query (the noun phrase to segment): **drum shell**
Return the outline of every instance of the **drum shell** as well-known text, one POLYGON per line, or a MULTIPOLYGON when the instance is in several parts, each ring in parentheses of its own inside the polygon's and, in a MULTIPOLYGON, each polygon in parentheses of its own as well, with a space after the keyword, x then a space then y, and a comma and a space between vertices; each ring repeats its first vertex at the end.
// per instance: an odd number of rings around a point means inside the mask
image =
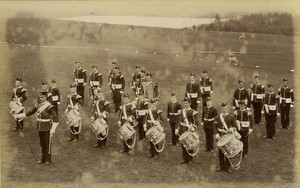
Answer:
POLYGON ((239 140, 238 140, 234 134, 226 134, 228 135, 224 135, 217 143, 217 147, 227 156, 225 157, 231 158, 235 156, 241 151, 243 150, 243 143, 239 140))
POLYGON ((166 134, 159 129, 159 127, 155 126, 151 127, 146 133, 146 137, 155 145, 158 144, 165 138, 166 134))
POLYGON ((108 126, 105 121, 106 120, 101 119, 97 119, 91 123, 91 126, 93 130, 94 130, 96 134, 99 134, 106 135, 106 131, 108 127, 108 126))
POLYGON ((199 139, 199 137, 195 132, 187 131, 183 133, 179 138, 179 140, 187 150, 194 150, 192 149, 197 148, 200 142, 199 139))
POLYGON ((23 104, 19 104, 15 101, 11 101, 9 105, 10 112, 14 112, 16 114, 20 113, 24 108, 22 105, 23 104))
POLYGON ((70 127, 75 125, 76 124, 80 122, 81 118, 78 113, 77 113, 73 110, 72 110, 68 111, 68 112, 64 114, 64 118, 66 121, 66 122, 70 127))
POLYGON ((132 137, 135 132, 134 128, 128 123, 124 123, 117 132, 118 132, 118 133, 124 140, 128 140, 128 139, 132 138, 132 137))

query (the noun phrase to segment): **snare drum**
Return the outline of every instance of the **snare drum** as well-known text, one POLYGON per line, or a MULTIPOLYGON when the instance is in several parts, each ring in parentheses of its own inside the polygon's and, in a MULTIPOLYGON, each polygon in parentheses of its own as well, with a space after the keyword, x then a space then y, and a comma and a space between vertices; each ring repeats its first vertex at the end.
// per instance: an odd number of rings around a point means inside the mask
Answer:
POLYGON ((98 134, 106 135, 107 133, 107 131, 106 131, 108 127, 108 125, 107 125, 105 120, 103 118, 99 118, 97 119, 91 123, 91 126, 95 133, 98 134))
POLYGON ((239 140, 236 138, 235 134, 225 134, 217 143, 217 147, 224 153, 227 158, 231 158, 235 156, 240 152, 243 150, 243 143, 239 140))
POLYGON ((196 132, 187 131, 183 133, 179 138, 179 140, 187 150, 192 150, 198 147, 199 143, 200 143, 199 138, 199 137, 196 132))
POLYGON ((79 112, 78 112, 74 110, 72 110, 68 111, 68 112, 63 115, 65 116, 63 116, 66 121, 66 122, 70 127, 75 125, 76 124, 80 122, 81 118, 79 115, 79 112))
POLYGON ((127 122, 123 124, 117 132, 120 135, 122 139, 127 140, 133 137, 134 133, 135 133, 135 129, 129 124, 131 123, 127 123, 127 122))
POLYGON ((13 113, 16 114, 20 113, 24 108, 22 105, 22 103, 15 101, 11 101, 9 105, 10 113, 13 114, 13 113))
POLYGON ((161 131, 161 129, 157 126, 152 126, 146 133, 146 137, 155 145, 159 144, 165 137, 166 135, 165 133, 161 131))

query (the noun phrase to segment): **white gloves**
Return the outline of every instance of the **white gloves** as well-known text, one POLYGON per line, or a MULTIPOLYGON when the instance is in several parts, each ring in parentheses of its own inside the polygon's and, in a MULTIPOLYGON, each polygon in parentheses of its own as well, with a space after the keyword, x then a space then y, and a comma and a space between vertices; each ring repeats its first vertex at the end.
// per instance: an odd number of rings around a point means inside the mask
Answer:
POLYGON ((22 114, 18 114, 14 116, 19 119, 24 118, 26 118, 26 114, 24 113, 20 113, 22 114))
POLYGON ((175 129, 175 134, 178 135, 179 135, 179 130, 177 129, 175 129))
POLYGON ((251 134, 253 131, 253 129, 249 129, 248 134, 251 134))
POLYGON ((292 104, 289 106, 292 108, 295 106, 292 104))
POLYGON ((93 115, 91 118, 91 121, 94 121, 95 119, 93 115))
POLYGON ((119 92, 122 94, 125 92, 121 91, 119 92))
POLYGON ((51 136, 53 134, 54 134, 56 129, 58 125, 58 123, 54 123, 53 121, 52 127, 50 131, 51 136))
POLYGON ((277 116, 280 116, 280 113, 277 113, 277 116))
POLYGON ((169 122, 169 118, 167 118, 168 123, 169 122))
POLYGON ((221 138, 219 134, 216 134, 215 136, 216 140, 220 140, 220 138, 221 138))
POLYGON ((200 104, 202 102, 199 100, 197 100, 197 104, 200 104))
POLYGON ((232 127, 228 129, 228 133, 232 133, 231 134, 235 132, 233 131, 235 131, 232 127))
POLYGON ((119 127, 121 125, 121 121, 118 121, 117 125, 118 123, 119 127))
POLYGON ((262 109, 261 114, 264 114, 264 111, 262 109))
POLYGON ((143 126, 145 133, 147 130, 147 125, 145 123, 143 126))

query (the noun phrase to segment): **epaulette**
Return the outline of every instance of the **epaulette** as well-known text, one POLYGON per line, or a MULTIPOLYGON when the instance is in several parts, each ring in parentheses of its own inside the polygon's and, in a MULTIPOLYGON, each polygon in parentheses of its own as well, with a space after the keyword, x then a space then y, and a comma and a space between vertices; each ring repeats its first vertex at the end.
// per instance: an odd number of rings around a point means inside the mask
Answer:
POLYGON ((237 115, 237 111, 234 111, 234 114, 237 115))
POLYGON ((132 107, 131 108, 132 110, 136 108, 136 105, 132 103, 131 102, 132 107))
POLYGON ((278 90, 280 93, 281 89, 281 88, 279 88, 278 90))
POLYGON ((22 88, 21 92, 23 92, 28 91, 24 88, 22 88))
POLYGON ((98 76, 102 76, 102 73, 98 73, 98 76))
POLYGON ((120 108, 121 111, 123 107, 123 106, 118 107, 120 108))
POLYGON ((261 85, 262 90, 265 86, 263 85, 261 85))
POLYGON ((253 84, 251 84, 250 86, 252 89, 253 85, 253 84))
POLYGON ((198 112, 194 110, 193 112, 193 116, 198 114, 198 112))
POLYGON ((76 96, 76 99, 82 98, 82 95, 81 97, 78 93, 76 96))
POLYGON ((120 78, 124 78, 124 75, 120 75, 120 78))
POLYGON ((209 81, 212 82, 212 81, 211 77, 209 81))
POLYGON ((293 89, 290 89, 290 92, 293 92, 293 89))
POLYGON ((82 72, 86 72, 85 68, 84 70, 83 68, 82 72))
POLYGON ((17 88, 13 88, 13 90, 11 91, 15 92, 17 88))
POLYGON ((161 111, 163 110, 158 110, 157 112, 158 114, 163 112, 161 111))
POLYGON ((177 111, 179 112, 177 113, 181 113, 182 110, 181 109, 177 111))
POLYGON ((104 106, 111 104, 107 101, 105 101, 104 104, 104 106))
POLYGON ((247 114, 248 116, 252 115, 252 114, 249 110, 247 114))

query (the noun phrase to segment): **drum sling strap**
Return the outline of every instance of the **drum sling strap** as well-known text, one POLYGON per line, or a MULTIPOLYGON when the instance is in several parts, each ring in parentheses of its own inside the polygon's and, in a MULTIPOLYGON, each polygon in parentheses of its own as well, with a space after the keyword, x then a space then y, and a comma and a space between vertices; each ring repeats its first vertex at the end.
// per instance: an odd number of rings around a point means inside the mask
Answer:
POLYGON ((220 114, 220 119, 223 125, 226 130, 227 131, 228 131, 228 127, 225 121, 224 122, 224 118, 222 114, 220 114))
MULTIPOLYGON (((72 134, 79 134, 81 130, 81 119, 79 122, 79 130, 77 131, 74 130, 76 129, 72 130, 71 126, 70 129, 72 134)), ((73 109, 74 105, 74 104, 72 100, 72 96, 70 96, 69 99, 70 104, 73 109)))
POLYGON ((183 117, 187 127, 189 127, 189 123, 186 115, 186 111, 187 110, 183 109, 183 117))
MULTIPOLYGON (((100 111, 99 105, 100 101, 99 99, 96 104, 97 113, 98 113, 100 117, 100 114, 106 114, 105 113, 105 111, 102 113, 100 111)), ((105 121, 104 119, 105 123, 107 122, 105 121)))
MULTIPOLYGON (((134 135, 132 139, 133 139, 133 142, 130 146, 127 142, 127 140, 124 140, 125 144, 131 149, 133 149, 135 145, 136 139, 136 132, 134 132, 134 135)), ((124 117, 126 120, 128 117, 126 111, 126 107, 127 106, 123 105, 122 109, 124 117)))

